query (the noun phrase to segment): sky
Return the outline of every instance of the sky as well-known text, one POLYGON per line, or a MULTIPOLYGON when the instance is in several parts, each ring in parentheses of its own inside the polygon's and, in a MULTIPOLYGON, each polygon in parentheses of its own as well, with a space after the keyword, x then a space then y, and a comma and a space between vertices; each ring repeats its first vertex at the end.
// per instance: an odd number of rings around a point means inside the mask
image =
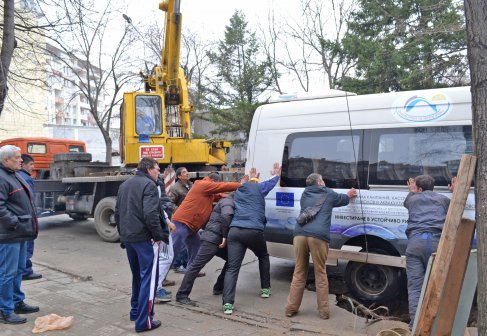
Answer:
MULTIPOLYGON (((229 22, 230 18, 236 10, 242 10, 249 22, 249 26, 256 27, 258 23, 265 24, 268 12, 270 8, 283 15, 292 15, 292 13, 299 13, 300 0, 211 0, 207 1, 197 0, 181 0, 181 12, 183 16, 183 29, 188 28, 192 31, 206 32, 211 37, 222 38, 224 29, 229 22)), ((135 1, 131 0, 128 6, 128 15, 136 22, 142 22, 145 20, 164 20, 164 13, 158 9, 159 0, 143 0, 135 1)))
MULTIPOLYGON (((181 12, 183 16, 183 34, 186 29, 197 34, 206 40, 216 41, 224 38, 225 27, 236 10, 240 10, 245 14, 249 29, 255 31, 267 28, 268 16, 272 10, 277 20, 293 23, 298 21, 301 17, 301 0, 211 0, 207 1, 197 0, 181 0, 181 12)), ((158 9, 159 0, 129 0, 127 12, 136 26, 140 27, 148 25, 158 20, 161 27, 164 22, 164 12, 158 9)), ((282 74, 280 81, 284 92, 290 93, 303 91, 293 76, 282 74)), ((321 74, 312 74, 317 77, 311 80, 317 90, 323 89, 325 85, 321 74)), ((142 55, 147 51, 141 50, 142 55)), ((277 92, 271 96, 278 96, 277 92)))

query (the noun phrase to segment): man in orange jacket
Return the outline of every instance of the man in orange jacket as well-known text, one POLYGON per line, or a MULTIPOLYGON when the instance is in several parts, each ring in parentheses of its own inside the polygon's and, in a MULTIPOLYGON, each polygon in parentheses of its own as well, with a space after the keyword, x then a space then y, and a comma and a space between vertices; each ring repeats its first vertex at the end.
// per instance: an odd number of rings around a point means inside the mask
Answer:
MULTIPOLYGON (((174 257, 177 257, 183 245, 185 245, 188 251, 188 267, 190 266, 200 247, 200 239, 198 232, 208 221, 212 211, 213 203, 221 198, 220 193, 234 191, 241 186, 241 183, 235 182, 221 182, 219 173, 210 173, 208 176, 201 180, 196 181, 184 200, 173 215, 169 224, 172 234, 174 257)), ((246 175, 241 182, 245 182, 249 179, 246 175)))

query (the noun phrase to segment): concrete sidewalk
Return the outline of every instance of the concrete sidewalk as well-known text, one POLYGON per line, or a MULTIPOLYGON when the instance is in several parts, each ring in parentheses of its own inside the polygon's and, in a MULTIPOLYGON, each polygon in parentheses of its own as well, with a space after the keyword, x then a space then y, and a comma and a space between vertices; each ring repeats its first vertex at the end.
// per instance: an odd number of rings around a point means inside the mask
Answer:
MULTIPOLYGON (((63 316, 74 316, 74 325, 68 329, 61 331, 51 331, 43 334, 63 335, 98 336, 137 335, 134 331, 134 323, 128 319, 130 293, 128 289, 114 289, 102 283, 96 283, 89 278, 85 279, 50 268, 36 264, 36 270, 43 274, 43 278, 35 281, 26 281, 22 284, 26 297, 26 302, 30 304, 39 305, 41 309, 40 313, 24 315, 28 318, 27 324, 17 325, 10 325, 0 324, 0 336, 13 336, 32 335, 35 318, 53 313, 63 316)), ((188 307, 179 305, 175 303, 159 304, 155 305, 155 318, 161 320, 163 326, 151 334, 190 335, 204 335, 209 334, 213 336, 234 334, 243 335, 288 335, 312 333, 326 335, 365 335, 365 333, 357 333, 350 330, 344 325, 344 329, 338 330, 327 321, 316 319, 316 324, 303 323, 298 320, 277 317, 271 314, 265 316, 247 311, 241 311, 229 316, 223 314, 219 305, 199 302, 198 307, 188 307)), ((342 311, 356 319, 358 324, 363 324, 363 319, 342 311)))

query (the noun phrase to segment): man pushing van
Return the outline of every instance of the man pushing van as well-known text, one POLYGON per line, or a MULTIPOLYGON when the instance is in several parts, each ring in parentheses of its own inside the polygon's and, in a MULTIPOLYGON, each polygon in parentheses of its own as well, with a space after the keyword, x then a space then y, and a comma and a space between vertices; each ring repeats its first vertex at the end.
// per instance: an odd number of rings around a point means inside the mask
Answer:
MULTIPOLYGON (((406 266, 409 308, 409 314, 411 319, 410 328, 412 328, 419 300, 429 258, 432 253, 436 252, 450 203, 450 199, 446 196, 433 192, 435 182, 434 178, 428 175, 420 175, 415 178, 411 178, 407 181, 409 193, 404 202, 404 206, 408 209, 409 215, 406 233, 408 240, 406 251, 406 266)), ((453 191, 456 178, 453 178, 448 188, 453 191)))

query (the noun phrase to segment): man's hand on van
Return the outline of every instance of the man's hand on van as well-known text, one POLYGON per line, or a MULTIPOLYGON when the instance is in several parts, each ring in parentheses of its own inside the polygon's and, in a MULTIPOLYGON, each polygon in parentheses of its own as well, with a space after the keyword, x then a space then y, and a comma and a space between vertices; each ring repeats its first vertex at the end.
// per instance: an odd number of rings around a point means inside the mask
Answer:
POLYGON ((347 196, 351 199, 352 199, 356 197, 357 197, 357 190, 354 188, 350 189, 347 193, 347 196))
POLYGON ((457 180, 457 177, 456 176, 451 179, 451 183, 449 184, 448 185, 448 189, 452 192, 454 191, 457 180))
POLYGON ((408 188, 410 192, 418 192, 418 187, 417 189, 416 183, 414 178, 409 178, 407 182, 408 188))
POLYGON ((255 167, 254 167, 250 169, 249 175, 249 179, 259 179, 260 175, 260 173, 258 173, 255 167))
POLYGON ((271 176, 280 176, 281 172, 281 167, 279 163, 277 161, 275 164, 274 162, 273 169, 271 171, 271 176))
POLYGON ((247 174, 243 176, 240 182, 242 184, 247 183, 245 182, 249 182, 250 178, 249 179, 249 174, 248 176, 247 174))

